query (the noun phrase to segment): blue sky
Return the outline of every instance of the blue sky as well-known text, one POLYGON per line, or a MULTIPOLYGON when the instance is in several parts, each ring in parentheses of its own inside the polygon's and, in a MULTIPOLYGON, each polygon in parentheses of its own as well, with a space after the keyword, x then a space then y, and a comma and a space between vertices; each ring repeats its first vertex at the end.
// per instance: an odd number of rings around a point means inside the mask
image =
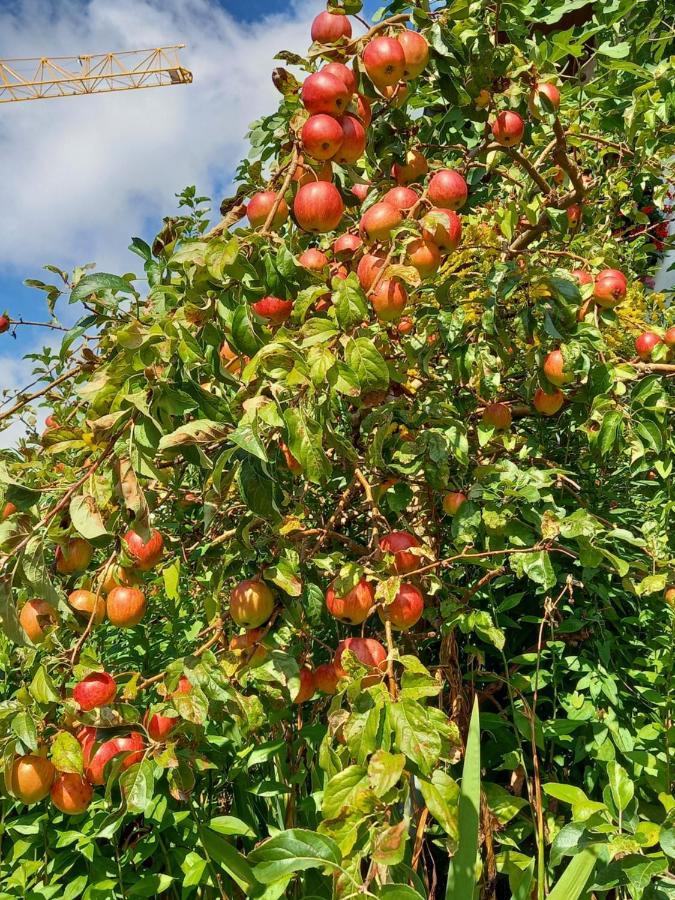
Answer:
MULTIPOLYGON (((0 158, 3 162, 0 185, 0 308, 16 319, 44 321, 48 318, 42 293, 21 284, 26 277, 50 281, 55 277, 40 268, 47 262, 67 269, 95 260, 100 271, 139 271, 138 259, 126 251, 131 236, 151 237, 159 228, 162 217, 175 211, 175 192, 194 182, 200 192, 214 197, 214 208, 230 185, 236 164, 246 151, 245 136, 247 123, 275 107, 278 97, 270 79, 274 53, 283 48, 303 53, 308 47, 311 18, 326 7, 322 0, 59 0, 0 0, 0 58, 72 54, 185 42, 184 62, 195 74, 191 86, 2 105, 0 120, 0 158)), ((54 338, 47 329, 20 327, 16 339, 0 334, 0 365, 3 389, 16 389, 30 381, 30 367, 20 359, 54 338)), ((61 302, 56 312, 66 324, 72 323, 74 312, 61 302)), ((365 15, 370 15, 383 4, 366 0, 365 15)), ((15 434, 0 435, 0 444, 6 445, 15 434)))

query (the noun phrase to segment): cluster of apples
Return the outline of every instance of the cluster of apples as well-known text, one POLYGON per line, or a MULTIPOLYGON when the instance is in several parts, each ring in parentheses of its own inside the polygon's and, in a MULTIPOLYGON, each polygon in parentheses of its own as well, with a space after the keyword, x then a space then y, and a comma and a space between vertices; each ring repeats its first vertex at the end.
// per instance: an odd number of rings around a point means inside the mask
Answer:
POLYGON ((671 354, 675 348, 675 326, 670 326, 662 336, 652 330, 648 330, 640 334, 635 341, 635 347, 636 353, 642 361, 649 361, 652 357, 653 350, 660 344, 665 344, 671 354))

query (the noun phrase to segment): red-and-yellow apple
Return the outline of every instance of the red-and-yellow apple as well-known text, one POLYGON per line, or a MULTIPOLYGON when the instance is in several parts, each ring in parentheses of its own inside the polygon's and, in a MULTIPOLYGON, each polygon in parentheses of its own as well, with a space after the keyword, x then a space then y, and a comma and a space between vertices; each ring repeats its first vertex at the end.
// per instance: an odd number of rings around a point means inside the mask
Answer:
POLYGON ((264 624, 270 617, 273 611, 275 601, 273 592, 260 578, 243 580, 232 591, 230 601, 230 613, 235 623, 239 626, 247 629, 256 628, 264 624))
POLYGON ((364 577, 346 593, 340 596, 336 594, 333 584, 329 586, 325 598, 327 610, 337 619, 350 625, 359 625, 367 619, 371 612, 374 601, 374 588, 364 577))
POLYGON ((394 558, 394 571, 398 574, 407 574, 423 566, 424 562, 420 555, 410 552, 410 548, 417 548, 421 546, 421 541, 414 535, 406 531, 393 531, 379 539, 379 547, 383 552, 393 554, 394 558))
POLYGON ((404 80, 410 80, 415 78, 421 74, 427 66, 429 58, 429 46, 427 40, 418 32, 407 29, 396 36, 403 49, 405 62, 403 74, 402 76, 404 80))
POLYGON ((106 601, 108 620, 112 625, 125 628, 136 626, 142 619, 146 610, 146 599, 144 594, 139 588, 128 586, 117 586, 109 593, 106 601))
POLYGON ((335 14, 325 11, 320 13, 314 18, 311 28, 311 37, 312 41, 323 44, 334 44, 342 38, 350 39, 352 35, 352 28, 351 23, 348 17, 344 15, 335 14))
POLYGON ((378 319, 383 322, 393 322, 398 320, 406 306, 408 297, 407 292, 402 282, 396 278, 382 280, 370 293, 369 298, 378 319))
POLYGON ((520 143, 523 137, 525 124, 522 118, 517 112, 510 110, 506 110, 499 113, 493 122, 491 128, 494 139, 501 145, 507 147, 515 147, 520 143))
POLYGON ((385 607, 379 607, 378 612, 382 621, 389 620, 394 628, 401 630, 406 630, 415 625, 422 615, 424 608, 424 596, 414 585, 407 583, 402 583, 393 602, 385 607))
MULTIPOLYGON (((262 191, 257 193, 252 197, 247 206, 246 213, 251 227, 256 228, 263 226, 275 204, 277 199, 277 193, 272 191, 262 191)), ((274 230, 278 229, 284 224, 288 217, 289 210, 286 202, 282 197, 272 220, 271 226, 274 230)))
POLYGON ((370 40, 363 51, 363 64, 370 79, 377 86, 394 84, 402 79, 406 68, 406 60, 403 47, 399 41, 394 38, 383 36, 377 36, 370 40))
POLYGON ((158 563, 162 556, 164 544, 163 535, 156 529, 150 529, 146 537, 131 529, 124 534, 122 541, 126 552, 136 568, 143 572, 151 570, 158 563))
POLYGON ((305 123, 301 131, 301 138, 304 150, 308 155, 317 160, 327 160, 334 157, 342 145, 344 136, 343 129, 338 120, 331 116, 323 114, 312 115, 305 123))
POLYGON ((51 803, 62 812, 69 815, 77 815, 85 812, 91 802, 93 795, 93 789, 90 783, 82 776, 76 773, 59 772, 56 777, 50 791, 51 803))
POLYGON ((40 644, 45 638, 48 630, 58 624, 59 620, 58 615, 54 607, 46 601, 39 599, 33 599, 27 601, 23 606, 19 615, 19 623, 26 634, 34 644, 40 644))
POLYGON ((24 803, 28 805, 41 801, 49 794, 56 772, 54 767, 50 760, 38 755, 30 754, 15 758, 12 765, 8 786, 16 797, 24 803))
POLYGON ((451 169, 441 169, 434 173, 429 183, 428 190, 428 197, 431 203, 436 207, 453 210, 458 210, 464 205, 468 197, 468 186, 462 175, 451 169))
POLYGON ((337 188, 331 182, 319 181, 301 186, 296 195, 293 208, 296 220, 300 228, 308 232, 321 233, 332 231, 338 226, 344 212, 344 204, 337 188))
POLYGON ((324 71, 319 71, 309 75, 302 84, 301 97, 304 106, 312 114, 326 114, 334 116, 340 116, 345 112, 351 97, 351 93, 341 78, 324 71))
POLYGON ((73 699, 83 711, 89 711, 93 709, 111 704, 116 697, 117 687, 115 680, 111 675, 105 672, 92 672, 75 685, 73 692, 73 699))

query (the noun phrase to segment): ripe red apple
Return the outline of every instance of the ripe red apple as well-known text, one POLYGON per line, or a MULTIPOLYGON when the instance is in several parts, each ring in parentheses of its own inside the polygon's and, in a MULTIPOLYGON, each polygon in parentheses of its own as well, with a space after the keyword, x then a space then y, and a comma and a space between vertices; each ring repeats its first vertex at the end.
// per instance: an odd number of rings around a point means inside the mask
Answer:
POLYGON ((48 415, 45 420, 45 425, 47 429, 55 428, 59 427, 59 423, 57 419, 52 415, 48 415))
POLYGON ((358 161, 363 155, 366 145, 366 133, 363 125, 359 119, 351 115, 345 115, 341 121, 343 136, 343 140, 338 150, 335 155, 335 161, 341 165, 352 165, 358 161))
POLYGON ((301 186, 296 195, 294 203, 294 214, 299 227, 307 232, 322 233, 333 231, 339 224, 344 212, 344 205, 338 189, 331 183, 321 181, 301 186))
POLYGON ((344 260, 350 260, 356 252, 362 247, 362 239, 357 235, 349 233, 345 233, 336 239, 332 247, 334 255, 337 259, 344 260))
POLYGON ((410 93, 408 85, 403 81, 393 85, 386 85, 378 86, 378 90, 391 107, 397 109, 402 107, 406 102, 410 93))
POLYGON ((370 102, 364 95, 359 93, 357 97, 357 114, 362 121, 365 128, 368 128, 372 120, 372 111, 370 102))
POLYGON ((78 615, 79 620, 85 623, 88 623, 94 610, 94 624, 98 625, 105 619, 106 613, 106 603, 102 596, 97 596, 94 592, 83 589, 79 589, 70 593, 68 597, 68 603, 78 615))
POLYGON ((416 268, 422 278, 426 278, 436 273, 440 265, 441 259, 440 251, 436 244, 431 241, 423 239, 416 239, 407 245, 407 263, 416 268))
MULTIPOLYGON (((554 83, 548 82, 540 82, 534 86, 530 93, 528 101, 528 108, 531 115, 538 118, 540 114, 536 102, 537 98, 543 96, 549 101, 555 112, 559 109, 561 97, 560 92, 554 83)), ((544 103, 541 107, 544 108, 544 103)))
POLYGON ((407 630, 417 623, 421 617, 424 609, 424 596, 414 585, 407 583, 402 583, 393 602, 384 608, 380 607, 378 612, 383 623, 388 618, 394 628, 401 630, 407 630))
POLYGON ((543 415, 550 416, 555 415, 562 407, 565 401, 565 395, 558 387, 549 393, 540 388, 535 391, 533 402, 536 411, 543 415))
POLYGON ((124 628, 136 626, 142 620, 146 610, 146 599, 144 593, 137 588, 128 586, 120 586, 113 589, 107 596, 107 613, 110 623, 115 626, 124 628))
POLYGON ((403 46, 394 38, 383 36, 379 36, 370 40, 363 51, 363 63, 369 77, 376 86, 385 85, 392 85, 401 80, 405 72, 406 62, 403 46))
POLYGON ((302 666, 299 671, 300 685, 298 691, 292 701, 295 704, 300 705, 308 701, 315 694, 314 674, 308 666, 302 666))
POLYGON ((239 626, 247 629, 256 628, 264 624, 270 617, 274 609, 275 601, 273 592, 263 581, 258 578, 241 581, 233 590, 230 599, 230 613, 235 623, 239 626))
POLYGON ((667 347, 671 350, 675 345, 675 326, 670 326, 666 331, 664 335, 663 340, 667 347))
POLYGON ((363 215, 360 222, 360 231, 373 241, 387 241, 393 229, 400 225, 403 220, 401 213, 397 208, 386 202, 381 201, 374 204, 363 215))
POLYGON ((507 430, 511 427, 512 417, 511 411, 508 405, 500 402, 496 402, 487 405, 484 410, 482 416, 483 423, 497 430, 507 430))
POLYGON ((370 185, 365 183, 360 182, 355 184, 350 188, 350 191, 362 204, 367 197, 370 190, 370 185))
POLYGON ((428 164, 426 159, 418 150, 409 150, 406 154, 405 163, 401 164, 397 163, 393 164, 391 172, 392 177, 399 184, 409 184, 418 181, 425 176, 428 171, 428 164))
POLYGON ((48 629, 58 624, 59 620, 58 615, 54 607, 46 601, 39 599, 33 599, 26 602, 23 606, 19 615, 19 622, 25 633, 34 644, 39 644, 45 639, 48 629))
POLYGON ((342 81, 350 94, 356 93, 357 83, 355 75, 353 70, 344 64, 339 62, 330 62, 320 70, 336 77, 342 81))
POLYGON ((263 298, 250 306, 259 317, 269 320, 273 325, 279 325, 286 321, 293 311, 293 300, 285 300, 275 297, 269 296, 263 298))
POLYGON ((132 586, 139 586, 142 582, 141 577, 136 573, 119 565, 111 565, 104 571, 100 585, 100 589, 102 593, 107 595, 116 587, 121 585, 132 586))
POLYGON ((606 308, 612 308, 622 301, 626 295, 627 285, 626 279, 622 272, 614 269, 605 269, 599 273, 595 280, 594 291, 594 297, 599 306, 606 308))
POLYGON ((414 323, 413 319, 409 316, 403 316, 399 321, 397 325, 397 332, 402 335, 405 335, 413 331, 414 327, 414 323))
POLYGON ((574 378, 573 374, 565 371, 565 363, 563 353, 558 348, 548 354, 545 359, 543 366, 543 372, 549 382, 555 386, 560 387, 570 382, 574 378))
POLYGON ((462 175, 451 169, 443 169, 434 173, 429 183, 428 192, 429 200, 437 207, 453 210, 461 208, 465 203, 468 197, 468 186, 462 175))
POLYGON ((93 789, 90 783, 82 776, 76 773, 59 772, 57 775, 51 788, 50 795, 52 804, 64 814, 77 815, 85 812, 91 802, 93 795, 93 789))
POLYGON ((571 272, 571 274, 578 282, 582 286, 593 283, 593 277, 589 272, 580 269, 576 269, 571 272))
POLYGON ((331 182, 333 177, 332 164, 330 160, 325 161, 319 166, 316 169, 308 165, 301 154, 298 160, 298 164, 294 173, 292 180, 301 186, 302 185, 319 181, 324 181, 331 182))
POLYGON ((389 190, 384 196, 382 202, 387 203, 393 206, 401 212, 407 211, 413 208, 419 202, 419 194, 412 188, 405 186, 398 186, 389 190))
POLYGON ((0 334, 5 332, 10 328, 11 322, 9 317, 6 313, 1 315, 0 316, 0 334))
POLYGON ((0 517, 2 521, 4 521, 17 512, 17 507, 11 502, 7 502, 4 506, 0 517))
POLYGON ((433 241, 440 248, 446 250, 455 250, 461 241, 462 227, 460 217, 452 210, 433 208, 422 218, 423 234, 424 239, 433 241))
POLYGON ((582 208, 580 204, 571 204, 566 210, 568 223, 571 228, 576 227, 581 222, 582 216, 582 208))
MULTIPOLYGON (((249 222, 252 228, 257 228, 263 226, 277 199, 277 193, 272 191, 263 191, 255 194, 249 202, 246 211, 249 222)), ((275 230, 280 228, 287 220, 289 211, 286 201, 282 198, 270 226, 275 230)))
POLYGON ((400 317, 407 304, 408 297, 406 289, 398 278, 384 279, 374 288, 369 297, 372 306, 379 320, 386 323, 397 321, 400 317))
POLYGON ((371 613, 374 602, 374 587, 363 577, 352 589, 342 596, 337 595, 332 584, 328 588, 325 598, 327 610, 337 619, 348 624, 358 625, 365 621, 371 613))
POLYGON ((492 124, 492 133, 495 140, 501 145, 507 147, 513 147, 519 144, 523 138, 525 124, 521 116, 516 112, 510 110, 506 110, 499 113, 492 124))
POLYGON ((128 753, 121 766, 122 771, 130 768, 133 764, 141 761, 143 757, 145 748, 145 741, 143 735, 139 732, 132 732, 127 736, 116 737, 102 743, 96 751, 87 766, 85 771, 88 781, 96 786, 106 784, 105 767, 113 758, 123 753, 128 753))
POLYGON ((312 41, 322 44, 334 44, 343 37, 350 39, 352 35, 352 27, 349 18, 344 15, 335 14, 325 11, 317 15, 312 23, 311 30, 311 37, 312 41))
POLYGON ((163 552, 164 541, 161 533, 155 529, 150 529, 147 541, 143 536, 132 529, 125 533, 122 539, 127 554, 139 571, 149 571, 160 561, 163 552))
POLYGON ((156 742, 165 742, 180 721, 180 717, 176 716, 168 716, 156 713, 151 716, 149 709, 144 716, 143 723, 150 738, 156 742))
POLYGON ((249 357, 238 354, 231 348, 226 340, 223 340, 219 352, 219 358, 225 370, 236 376, 240 374, 244 366, 250 361, 249 357))
POLYGON ((339 116, 343 114, 349 103, 351 94, 342 79, 324 71, 319 71, 309 75, 302 84, 301 97, 304 106, 312 114, 322 113, 335 116, 339 116))
POLYGON ((336 649, 334 660, 335 671, 339 679, 347 674, 341 663, 344 651, 349 651, 365 666, 378 669, 383 673, 386 668, 387 652, 380 642, 371 638, 352 637, 340 641, 336 649))
POLYGON ((364 254, 357 267, 357 275, 362 288, 365 291, 370 290, 385 262, 382 257, 371 254, 364 254))
POLYGON ((333 158, 339 150, 343 142, 344 135, 342 127, 338 121, 330 115, 323 114, 311 115, 305 123, 301 131, 301 138, 304 150, 312 157, 317 160, 327 160, 333 158))
POLYGON ((44 799, 49 793, 56 774, 53 764, 47 759, 38 755, 29 754, 24 756, 18 757, 13 762, 8 785, 14 795, 25 804, 30 805, 44 799))
POLYGON ((246 658, 247 664, 255 666, 262 664, 266 659, 268 654, 266 648, 260 643, 265 636, 266 630, 263 628, 254 628, 232 637, 229 644, 229 650, 241 654, 254 648, 253 653, 247 653, 246 658))
POLYGON ((462 492, 449 492, 443 496, 442 506, 445 513, 451 516, 455 516, 463 505, 467 500, 466 495, 462 492))
POLYGON ((403 49, 405 62, 404 71, 402 76, 404 80, 410 80, 416 78, 423 72, 427 65, 429 60, 429 46, 424 36, 418 32, 408 29, 396 36, 403 49))
POLYGON ((651 331, 646 331, 639 335, 635 341, 635 350, 640 359, 644 361, 651 360, 652 352, 656 346, 662 342, 661 336, 651 331))
POLYGON ((379 539, 379 546, 382 551, 394 555, 394 569, 397 574, 407 574, 416 570, 424 564, 421 556, 410 552, 410 548, 416 548, 421 546, 420 540, 414 535, 405 531, 393 531, 379 539))
POLYGON ((339 678, 333 662, 328 663, 324 663, 316 667, 314 671, 314 687, 320 692, 325 694, 334 695, 337 691, 337 686, 339 678))
POLYGON ((285 442, 281 441, 279 445, 287 467, 292 474, 297 475, 302 474, 302 466, 291 452, 285 442))
POLYGON ((58 545, 55 553, 56 569, 59 573, 68 575, 83 572, 88 566, 91 561, 93 554, 93 548, 89 542, 82 538, 73 538, 63 545, 58 545))
POLYGON ((117 691, 117 686, 114 678, 106 672, 93 672, 77 683, 73 691, 73 698, 83 711, 89 711, 95 708, 110 705, 115 699, 117 691))

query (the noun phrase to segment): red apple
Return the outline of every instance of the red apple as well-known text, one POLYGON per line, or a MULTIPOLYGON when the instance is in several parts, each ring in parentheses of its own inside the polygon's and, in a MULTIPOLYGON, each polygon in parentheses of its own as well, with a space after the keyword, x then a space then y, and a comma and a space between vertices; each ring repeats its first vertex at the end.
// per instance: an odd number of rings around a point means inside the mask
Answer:
POLYGON ((357 96, 357 114, 362 121, 365 128, 368 128, 372 120, 372 111, 370 102, 364 95, 359 93, 357 96))
POLYGON ((299 671, 300 685, 298 691, 292 701, 295 704, 300 705, 308 701, 314 695, 315 691, 314 675, 311 669, 307 666, 302 666, 299 671))
POLYGON ((114 678, 106 672, 93 672, 77 683, 73 691, 73 698, 83 711, 89 711, 95 708, 106 706, 114 702, 117 691, 117 686, 114 678))
POLYGON ((339 122, 330 115, 323 114, 311 115, 305 123, 301 132, 301 138, 304 150, 313 158, 319 160, 325 160, 333 158, 339 150, 344 138, 343 130, 339 122))
POLYGON ((550 416, 554 415, 560 410, 564 403, 565 397, 564 393, 558 388, 549 393, 540 388, 535 391, 533 402, 536 411, 543 415, 550 416))
POLYGON ((16 797, 23 803, 29 805, 43 800, 49 793, 55 777, 56 771, 50 760, 38 755, 30 754, 15 758, 9 776, 9 782, 7 786, 16 797))
POLYGON ((455 516, 463 505, 467 500, 466 495, 462 492, 448 492, 443 498, 442 505, 445 513, 451 516, 455 516))
POLYGON ((128 753, 121 766, 122 771, 130 768, 133 764, 142 760, 145 748, 145 741, 143 735, 139 732, 132 732, 127 736, 115 737, 102 743, 96 751, 86 767, 85 773, 89 782, 95 785, 105 785, 105 767, 113 758, 123 753, 128 753))
POLYGON ((381 201, 374 204, 363 215, 360 222, 360 231, 373 241, 384 241, 388 239, 393 229, 400 225, 403 220, 401 213, 397 208, 386 202, 381 201))
POLYGON ((58 624, 59 620, 58 615, 54 607, 46 601, 39 599, 33 599, 27 601, 23 606, 19 615, 19 622, 25 633, 34 644, 39 644, 45 639, 48 630, 58 624))
POLYGON ((4 506, 2 510, 1 520, 4 521, 17 512, 17 507, 11 502, 7 502, 4 506))
POLYGON ((350 39, 352 35, 352 27, 349 18, 344 15, 335 14, 325 11, 317 15, 312 23, 311 30, 311 37, 312 41, 322 44, 334 44, 343 37, 350 39))
POLYGON ((320 272, 327 267, 329 262, 328 258, 324 252, 315 248, 309 248, 302 253, 298 258, 300 265, 311 271, 320 272))
POLYGON ((362 288, 365 291, 370 290, 385 262, 383 258, 372 254, 364 254, 359 263, 357 269, 357 275, 362 288))
POLYGON ((405 286, 396 278, 382 280, 374 289, 369 297, 371 303, 379 320, 387 323, 397 321, 400 317, 407 303, 408 297, 405 286))
POLYGON ((346 233, 335 240, 332 247, 334 255, 337 259, 344 260, 350 260, 354 255, 362 246, 362 240, 358 235, 346 233))
POLYGON ((143 721, 145 727, 151 740, 158 742, 165 742, 180 721, 180 716, 168 716, 156 713, 151 715, 149 709, 145 715, 143 721))
POLYGON ((0 316, 0 334, 5 332, 10 328, 11 322, 9 317, 6 313, 1 315, 0 316))
POLYGON ((651 360, 652 352, 656 346, 662 342, 661 336, 651 331, 646 331, 639 335, 635 341, 635 350, 640 359, 644 361, 651 360))
POLYGON ((418 181, 425 176, 428 171, 428 164, 426 159, 418 150, 409 150, 406 155, 404 164, 394 163, 392 167, 391 174, 398 184, 409 184, 418 181))
POLYGON ((126 552, 139 571, 149 571, 160 561, 163 551, 164 541, 160 532, 155 529, 150 529, 146 540, 143 536, 130 528, 122 538, 126 552))
POLYGON ((413 208, 419 202, 419 194, 412 188, 405 186, 398 186, 389 190, 384 196, 382 202, 387 203, 393 206, 401 212, 407 211, 413 208))
POLYGON ((374 590, 372 585, 363 577, 352 589, 342 596, 337 595, 332 584, 328 588, 325 598, 328 611, 337 619, 348 624, 359 625, 367 619, 371 612, 374 601, 374 590))
POLYGON ((260 579, 249 579, 241 582, 232 590, 230 601, 230 613, 235 623, 239 626, 247 629, 260 627, 271 617, 275 603, 274 595, 270 588, 260 579))
POLYGON ((50 795, 52 804, 64 814, 77 815, 86 811, 91 802, 93 795, 93 789, 90 783, 82 776, 76 773, 59 772, 57 775, 51 788, 50 795))
POLYGON ((580 222, 582 218, 582 208, 580 204, 573 204, 566 208, 566 211, 568 223, 570 227, 576 227, 580 222))
POLYGON ((421 74, 427 66, 429 59, 429 46, 424 36, 418 32, 408 29, 396 36, 403 49, 405 62, 404 72, 402 76, 404 80, 410 80, 415 78, 421 74))
POLYGON ((298 191, 294 203, 294 214, 299 227, 307 232, 322 233, 333 231, 339 224, 344 212, 344 205, 338 189, 332 184, 324 181, 319 181, 301 186, 298 191))
POLYGON ((290 315, 294 305, 292 300, 285 300, 275 297, 269 296, 263 298, 250 306, 255 312, 260 317, 268 320, 275 325, 283 324, 290 315))
POLYGON ((407 245, 407 263, 417 269, 422 278, 426 278, 436 273, 440 265, 441 259, 441 255, 438 247, 433 242, 423 239, 416 239, 407 245))
POLYGON ((303 470, 301 465, 291 452, 287 445, 282 441, 279 442, 280 449, 284 457, 285 462, 288 469, 292 474, 297 475, 301 474, 303 470))
POLYGON ((599 273, 595 280, 594 293, 594 297, 599 306, 606 308, 612 308, 622 301, 626 295, 627 285, 626 279, 622 272, 614 269, 605 269, 599 273))
POLYGON ((571 272, 571 274, 578 282, 582 286, 593 283, 593 277, 589 272, 580 269, 576 269, 571 272))
POLYGON ((410 548, 416 548, 421 546, 420 540, 414 535, 405 531, 393 531, 381 538, 379 544, 380 550, 394 555, 394 569, 397 574, 407 574, 414 571, 423 565, 423 560, 421 556, 410 552, 410 548))
POLYGON ((408 316, 403 316, 399 321, 397 325, 397 332, 402 335, 405 335, 413 331, 414 327, 414 322, 412 318, 408 316))
POLYGON ((394 628, 401 630, 407 630, 418 622, 421 617, 424 609, 424 596, 414 585, 403 582, 393 602, 384 608, 380 607, 378 612, 383 623, 388 618, 394 628))
POLYGON ((267 650, 261 643, 265 636, 266 632, 266 628, 252 628, 242 634, 233 636, 229 643, 229 650, 243 655, 245 651, 250 651, 253 647, 253 652, 246 653, 245 660, 247 664, 256 666, 262 664, 266 659, 268 654, 267 650))
MULTIPOLYGON (((537 118, 539 117, 539 110, 536 103, 537 98, 543 96, 547 99, 555 111, 559 109, 561 98, 560 92, 556 86, 550 82, 540 82, 534 86, 530 93, 528 101, 528 107, 530 114, 537 118)), ((543 103, 542 109, 546 108, 543 103)))
POLYGON ((55 428, 59 427, 59 423, 57 419, 52 415, 48 415, 45 420, 45 425, 47 429, 55 428))
POLYGON ((671 350, 675 345, 675 326, 671 326, 665 332, 663 340, 667 347, 671 350))
MULTIPOLYGON (((272 191, 262 191, 255 194, 249 202, 246 211, 251 227, 256 228, 263 226, 277 199, 277 194, 272 191)), ((285 200, 282 198, 270 226, 275 230, 280 228, 287 221, 289 210, 285 200)))
POLYGON ((331 62, 324 66, 321 71, 329 74, 341 79, 350 94, 356 93, 357 84, 355 75, 353 70, 344 64, 339 62, 331 62))
POLYGON ((338 642, 334 659, 334 666, 339 679, 347 674, 342 665, 342 656, 345 651, 349 651, 366 667, 379 669, 381 673, 385 671, 387 654, 385 649, 379 641, 369 638, 352 637, 338 642))
POLYGON ((402 79, 406 68, 406 60, 403 47, 396 39, 384 36, 378 36, 370 40, 363 51, 363 63, 369 77, 376 86, 394 84, 402 79))
POLYGON ((349 103, 351 94, 342 79, 324 71, 319 71, 309 75, 302 84, 301 97, 304 106, 312 114, 324 113, 329 115, 340 116, 346 109, 349 103))
POLYGON ((321 664, 313 671, 315 689, 322 693, 332 695, 337 693, 338 675, 333 662, 321 664))
POLYGON ((431 240, 440 248, 446 250, 455 250, 461 241, 462 227, 460 217, 452 210, 433 208, 422 218, 423 236, 426 240, 431 240))
POLYGON ((555 386, 560 387, 568 383, 573 379, 573 375, 565 370, 565 363, 563 353, 558 349, 549 353, 546 357, 543 366, 543 372, 549 382, 555 386))
POLYGON ((354 184, 350 189, 350 191, 362 204, 367 197, 370 190, 370 185, 362 182, 354 184))
POLYGON ((56 569, 59 573, 68 575, 83 572, 88 566, 91 561, 93 554, 93 549, 90 543, 82 538, 73 538, 64 545, 58 545, 55 553, 56 569))
POLYGON ((524 122, 521 116, 516 112, 510 110, 506 110, 499 113, 492 124, 492 133, 496 141, 501 145, 507 147, 513 147, 517 145, 521 142, 524 132, 524 122))
POLYGON ((83 589, 79 589, 70 593, 68 597, 68 603, 75 612, 79 614, 78 618, 82 621, 86 623, 90 620, 92 613, 95 609, 94 620, 94 624, 98 625, 105 619, 106 613, 106 603, 103 597, 91 591, 83 589))
POLYGON ((487 404, 482 415, 482 420, 484 424, 497 430, 507 430, 511 427, 512 417, 511 411, 508 405, 500 402, 487 404))
POLYGON ((343 136, 343 140, 335 156, 335 161, 341 165, 352 165, 358 161, 363 155, 366 145, 366 133, 363 125, 359 119, 351 115, 345 115, 341 121, 343 136))
POLYGON ((296 169, 293 175, 293 181, 300 185, 321 181, 331 182, 333 177, 332 164, 330 160, 325 161, 316 169, 309 166, 300 154, 296 169))
POLYGON ((429 183, 428 192, 429 200, 437 207, 453 210, 461 208, 465 203, 468 197, 468 187, 464 178, 457 172, 451 169, 443 169, 434 173, 429 183))
POLYGON ((107 612, 109 621, 113 626, 125 628, 135 626, 143 619, 146 609, 146 599, 144 593, 137 588, 128 586, 120 586, 113 589, 107 596, 107 612))

